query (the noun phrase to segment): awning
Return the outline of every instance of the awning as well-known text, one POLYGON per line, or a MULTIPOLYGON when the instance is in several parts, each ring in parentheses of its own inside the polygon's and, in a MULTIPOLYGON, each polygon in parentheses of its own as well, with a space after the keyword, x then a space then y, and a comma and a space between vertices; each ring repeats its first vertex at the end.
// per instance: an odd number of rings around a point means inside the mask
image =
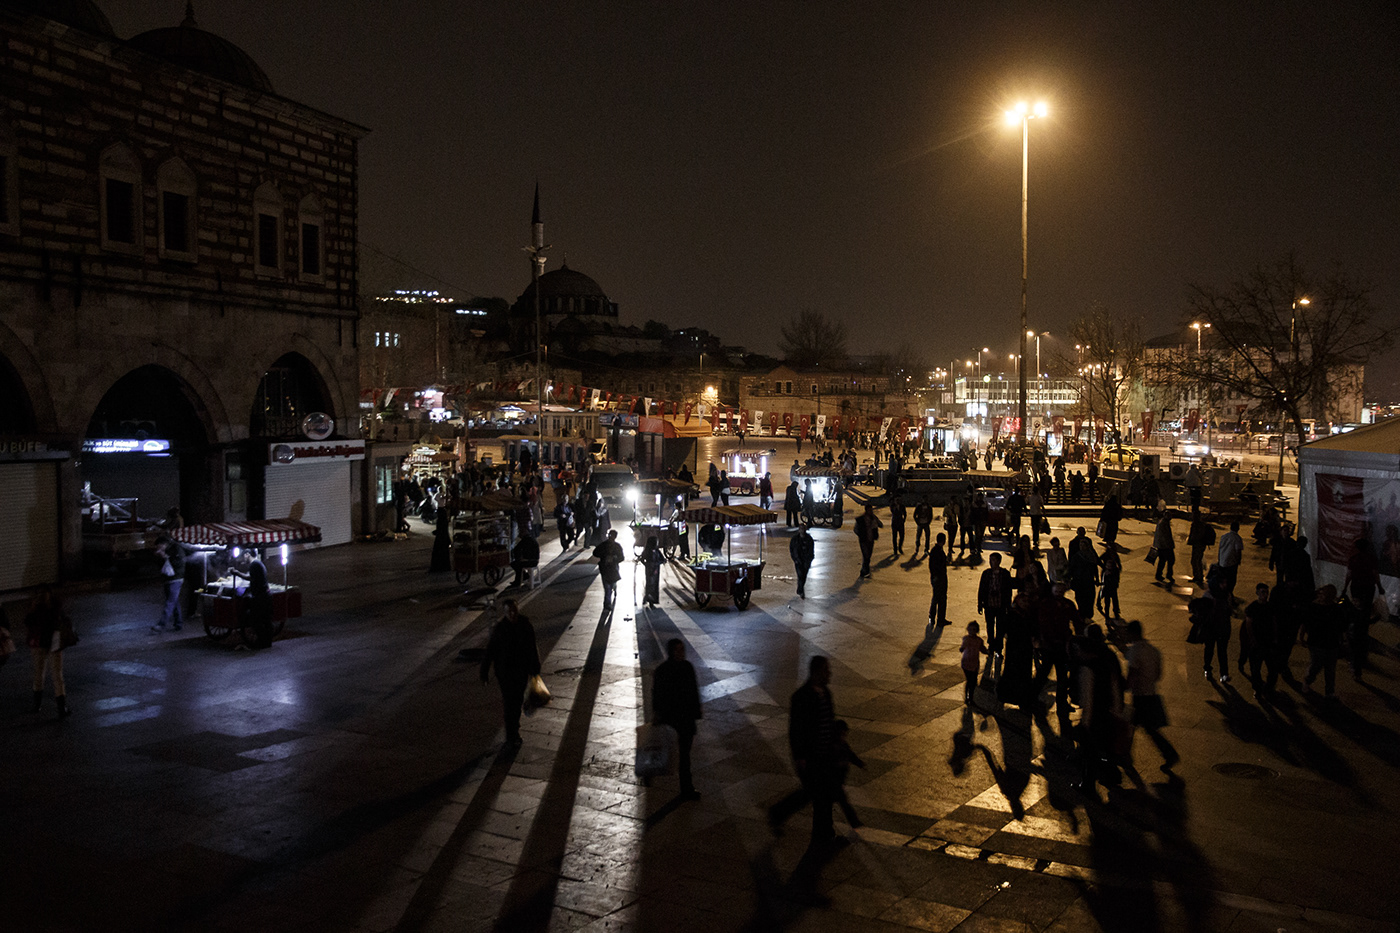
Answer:
POLYGON ((661 477, 654 477, 635 481, 634 485, 640 489, 652 494, 669 490, 677 493, 698 492, 698 485, 680 480, 661 477))
POLYGON ((801 466, 795 471, 794 476, 802 478, 842 478, 846 475, 844 471, 836 467, 827 467, 801 466))
POLYGON ((778 517, 776 512, 754 505, 745 504, 734 506, 698 507, 686 510, 682 513, 682 518, 687 522, 706 524, 752 525, 776 522, 778 517))
POLYGON ((723 451, 721 456, 726 457, 740 456, 742 458, 755 458, 765 456, 773 457, 777 454, 776 449, 748 448, 732 448, 723 451))
POLYGON ((252 547, 285 543, 316 543, 321 541, 321 531, 319 527, 290 519, 271 519, 234 522, 207 523, 185 526, 170 533, 175 540, 192 545, 200 545, 252 547))
POLYGON ((513 512, 527 508, 526 502, 507 493, 501 492, 495 492, 477 497, 464 497, 460 502, 463 509, 471 511, 490 511, 513 512))

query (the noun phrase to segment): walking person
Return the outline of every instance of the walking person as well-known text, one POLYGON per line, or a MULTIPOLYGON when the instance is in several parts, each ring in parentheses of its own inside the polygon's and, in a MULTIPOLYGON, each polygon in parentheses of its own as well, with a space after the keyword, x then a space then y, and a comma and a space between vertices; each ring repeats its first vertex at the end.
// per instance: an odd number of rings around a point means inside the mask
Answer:
POLYGON ((606 539, 593 551, 593 557, 598 560, 600 573, 604 588, 604 611, 613 610, 617 585, 620 580, 620 568, 625 558, 622 548, 617 542, 617 532, 609 529, 606 539))
POLYGON ((1059 537, 1050 537, 1050 546, 1045 556, 1047 576, 1052 584, 1060 583, 1068 584, 1068 557, 1060 542, 1059 537))
POLYGON ((1180 759, 1179 753, 1160 730, 1168 724, 1165 708, 1158 691, 1158 684, 1161 678, 1162 662, 1160 651, 1145 639, 1141 621, 1132 619, 1125 627, 1127 671, 1127 685, 1133 697, 1132 724, 1146 732, 1163 758, 1162 771, 1168 774, 1180 759))
POLYGON ((1159 582, 1165 581, 1169 586, 1174 584, 1175 543, 1171 523, 1171 515, 1168 511, 1157 523, 1154 531, 1153 546, 1157 552, 1155 571, 1155 579, 1159 582))
POLYGON ((1004 659, 996 687, 997 698, 1005 704, 1014 705, 1025 710, 1035 701, 1033 669, 1036 607, 1040 594, 1023 591, 1014 596, 1009 610, 1001 621, 999 633, 1003 640, 1004 659))
POLYGON ((540 551, 537 539, 527 533, 522 527, 520 536, 511 550, 511 560, 510 565, 516 574, 511 585, 518 588, 523 585, 526 571, 537 572, 540 559, 540 551))
POLYGON ((183 618, 180 603, 180 596, 183 583, 186 559, 183 547, 168 534, 160 534, 155 551, 156 556, 162 560, 161 571, 164 590, 164 602, 161 618, 149 629, 153 633, 163 632, 169 624, 174 631, 181 631, 183 618))
POLYGON ((1237 519, 1230 524, 1230 531, 1220 537, 1216 561, 1224 571, 1225 591, 1232 604, 1243 552, 1243 542, 1239 533, 1240 523, 1237 519))
POLYGON ((879 529, 884 525, 874 513, 872 505, 867 502, 862 515, 856 519, 854 530, 858 540, 862 556, 862 565, 859 578, 864 579, 871 576, 870 560, 872 556, 874 543, 878 539, 879 529))
POLYGON ((1030 519, 1032 536, 1032 548, 1039 550, 1039 538, 1044 520, 1044 499, 1039 489, 1034 486, 1026 500, 1028 514, 1030 519))
POLYGON ((1190 549, 1190 559, 1192 574, 1192 581, 1198 585, 1204 585, 1204 556, 1207 548, 1216 543, 1216 533, 1213 525, 1206 521, 1198 510, 1193 511, 1186 542, 1190 549))
POLYGON ((970 511, 973 533, 973 552, 975 558, 980 558, 982 551, 984 537, 989 520, 989 509, 984 495, 979 491, 974 494, 970 511))
POLYGON ((897 555, 902 554, 905 534, 905 526, 907 510, 901 500, 900 496, 897 492, 891 499, 890 505, 892 554, 897 555))
POLYGON ((1019 540, 1021 536, 1020 529, 1022 516, 1026 506, 1026 500, 1019 487, 1012 489, 1006 503, 1006 520, 1009 540, 1014 542, 1019 540))
POLYGON ((687 660, 684 642, 676 637, 667 643, 667 660, 658 665, 653 675, 652 703, 653 717, 656 722, 674 728, 678 737, 678 768, 681 798, 687 800, 699 800, 700 796, 693 783, 691 764, 691 751, 697 731, 697 722, 703 715, 694 666, 687 660))
POLYGON ((981 655, 990 653, 979 634, 980 627, 977 621, 968 622, 965 636, 960 646, 961 667, 965 678, 965 688, 964 697, 965 705, 971 706, 975 705, 975 692, 978 675, 981 669, 981 655))
POLYGON ((1226 590, 1223 574, 1217 573, 1213 576, 1208 576, 1208 595, 1190 603, 1203 621, 1204 647, 1204 675, 1207 680, 1213 679, 1212 654, 1217 657, 1221 669, 1220 684, 1228 684, 1230 680, 1228 664, 1228 646, 1231 632, 1232 616, 1231 600, 1226 590))
POLYGON ((451 542, 450 516, 448 507, 444 507, 437 509, 435 526, 433 531, 434 541, 431 554, 429 573, 447 572, 452 570, 452 563, 450 554, 451 542))
POLYGON ((809 679, 790 697, 789 742, 794 767, 802 786, 771 806, 768 816, 769 824, 775 834, 780 833, 785 821, 810 801, 812 808, 812 841, 814 845, 829 842, 835 835, 831 810, 835 802, 834 784, 835 772, 835 727, 834 702, 829 687, 831 676, 829 661, 825 656, 814 656, 809 663, 809 679))
POLYGON ((935 627, 949 624, 947 617, 948 585, 948 560, 944 548, 945 534, 938 533, 934 548, 929 551, 928 558, 932 596, 929 613, 929 620, 926 633, 931 634, 935 627))
POLYGON ((522 745, 519 726, 525 691, 530 679, 540 673, 541 667, 534 629, 528 618, 520 614, 515 600, 507 598, 504 602, 505 614, 493 627, 480 670, 480 679, 483 684, 489 683, 490 670, 494 667, 503 705, 503 715, 507 745, 522 745))
POLYGON ((959 523, 959 517, 958 496, 950 498, 943 511, 943 517, 950 560, 952 548, 958 543, 959 523))
POLYGON ((931 526, 933 518, 933 511, 932 506, 927 495, 924 495, 914 509, 913 516, 916 528, 915 558, 919 556, 921 543, 926 555, 932 544, 931 533, 931 526))
POLYGON ((1122 514, 1122 506, 1117 494, 1113 493, 1106 498, 1100 512, 1100 535, 1106 546, 1112 549, 1115 545, 1122 514))
POLYGON ((665 558, 659 546, 657 537, 653 535, 648 538, 638 562, 643 564, 645 578, 643 604, 654 607, 659 605, 659 589, 661 568, 665 562, 665 558))
POLYGON ((796 591, 799 597, 805 599, 805 584, 809 571, 814 559, 814 540, 808 529, 803 526, 799 526, 797 534, 790 539, 789 550, 795 568, 797 584, 796 591))
POLYGON ((1068 581, 1075 595, 1075 600, 1082 618, 1086 621, 1092 621, 1094 614, 1096 588, 1099 581, 1100 561, 1091 543, 1084 534, 1084 529, 1080 527, 1078 536, 1072 541, 1067 576, 1068 581))
POLYGON ((60 596, 49 586, 44 586, 35 595, 25 619, 27 638, 33 663, 33 698, 32 711, 37 714, 41 709, 46 673, 51 674, 58 716, 61 720, 72 713, 67 703, 63 658, 64 651, 78 642, 70 617, 64 612, 60 596))
POLYGON ((771 509, 774 497, 774 491, 771 476, 771 472, 765 472, 759 483, 759 503, 761 508, 766 509, 771 509))
POLYGON ((1101 585, 1098 597, 1098 603, 1106 619, 1116 619, 1122 617, 1118 594, 1123 566, 1115 548, 1108 548, 1100 560, 1102 566, 1101 585))
POLYGON ((1001 566, 1001 553, 992 553, 989 558, 989 568, 982 572, 979 581, 977 604, 977 612, 983 615, 987 630, 987 637, 993 651, 1000 655, 1002 648, 999 632, 998 624, 1003 615, 1010 607, 1012 600, 1012 582, 1010 573, 1001 566))
POLYGON ((808 527, 812 526, 815 522, 816 498, 811 479, 805 479, 801 501, 803 520, 808 527))
POLYGON ((1328 584, 1317 590, 1315 601, 1305 607, 1299 641, 1307 647, 1310 658, 1309 665, 1303 681, 1302 693, 1310 693, 1314 682, 1321 673, 1324 677, 1325 696, 1329 699, 1335 698, 1335 675, 1341 641, 1345 626, 1342 607, 1338 605, 1337 591, 1335 586, 1328 584))
POLYGON ((1370 540, 1364 537, 1356 540, 1348 563, 1343 592, 1349 605, 1351 622, 1348 633, 1352 657, 1353 676, 1358 682, 1362 679, 1370 648, 1369 628, 1374 611, 1373 607, 1376 595, 1384 592, 1380 582, 1379 562, 1370 540))
POLYGON ((1245 663, 1249 664, 1249 676, 1252 684, 1254 699, 1273 694, 1278 677, 1275 661, 1277 654, 1278 622, 1269 599, 1270 591, 1267 584, 1259 583, 1256 587, 1256 599, 1245 608, 1239 636, 1239 656, 1238 663, 1241 674, 1245 674, 1245 663), (1261 678, 1261 668, 1267 668, 1267 680, 1261 678))
POLYGON ((802 500, 798 484, 794 478, 786 489, 784 507, 786 514, 786 527, 791 528, 801 526, 800 518, 802 507, 802 500))

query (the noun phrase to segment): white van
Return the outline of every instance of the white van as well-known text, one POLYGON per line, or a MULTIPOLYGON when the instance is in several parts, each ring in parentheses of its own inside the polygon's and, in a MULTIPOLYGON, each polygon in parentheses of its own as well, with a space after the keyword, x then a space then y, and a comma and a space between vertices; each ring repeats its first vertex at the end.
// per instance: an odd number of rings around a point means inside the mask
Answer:
POLYGON ((603 497, 608 506, 625 504, 627 490, 632 486, 636 478, 630 467, 625 464, 600 464, 592 467, 592 478, 598 491, 603 497))

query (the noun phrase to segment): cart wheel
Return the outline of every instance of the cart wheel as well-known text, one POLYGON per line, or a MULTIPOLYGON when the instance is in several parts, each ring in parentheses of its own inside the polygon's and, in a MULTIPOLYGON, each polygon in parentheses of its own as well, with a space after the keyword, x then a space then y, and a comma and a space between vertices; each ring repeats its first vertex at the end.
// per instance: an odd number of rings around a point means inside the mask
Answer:
POLYGON ((709 603, 711 599, 711 595, 707 593, 701 593, 697 592, 695 595, 696 602, 699 608, 705 608, 709 603))
POLYGON ((220 641, 225 639, 235 630, 231 627, 221 626, 216 625, 211 621, 207 619, 204 622, 204 628, 207 636, 212 639, 220 641))
POLYGON ((455 574, 456 582, 460 585, 465 585, 469 580, 471 576, 471 572, 465 572, 457 571, 455 574))
POLYGON ((663 556, 669 561, 675 559, 676 550, 676 546, 671 545, 662 549, 663 556))
POLYGON ((504 577, 504 568, 500 567, 493 567, 487 569, 484 573, 485 582, 491 586, 495 585, 504 577))
POLYGON ((751 589, 747 584, 734 588, 733 595, 733 600, 735 605, 738 610, 745 610, 749 605, 751 594, 751 589))
POLYGON ((739 492, 742 495, 754 495, 754 486, 750 483, 745 483, 741 485, 739 492))

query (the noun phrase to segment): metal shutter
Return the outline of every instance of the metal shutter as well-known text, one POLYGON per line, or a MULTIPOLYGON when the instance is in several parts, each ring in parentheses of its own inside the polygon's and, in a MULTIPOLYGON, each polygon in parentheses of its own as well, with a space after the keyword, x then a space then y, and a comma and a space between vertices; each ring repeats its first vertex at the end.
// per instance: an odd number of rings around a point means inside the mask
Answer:
POLYGON ((10 463, 0 465, 0 528, 5 530, 0 536, 0 591, 57 582, 59 567, 59 540, 57 464, 52 462, 10 463))
POLYGON ((265 498, 265 518, 294 518, 320 527, 322 536, 321 546, 348 543, 352 540, 351 517, 351 476, 350 463, 343 460, 339 462, 301 463, 290 465, 269 465, 266 469, 265 498))

